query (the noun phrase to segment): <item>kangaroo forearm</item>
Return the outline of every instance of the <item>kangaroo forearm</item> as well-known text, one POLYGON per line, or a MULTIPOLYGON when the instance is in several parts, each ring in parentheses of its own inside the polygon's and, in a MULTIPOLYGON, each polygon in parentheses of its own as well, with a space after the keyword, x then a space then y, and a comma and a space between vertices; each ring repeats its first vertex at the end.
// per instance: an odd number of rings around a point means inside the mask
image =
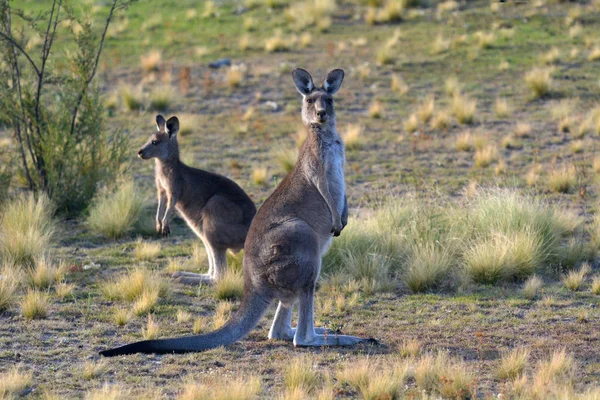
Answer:
POLYGON ((332 216, 333 222, 340 220, 340 216, 338 211, 335 205, 327 184, 326 181, 320 181, 317 186, 320 193, 324 199, 327 205, 332 216))

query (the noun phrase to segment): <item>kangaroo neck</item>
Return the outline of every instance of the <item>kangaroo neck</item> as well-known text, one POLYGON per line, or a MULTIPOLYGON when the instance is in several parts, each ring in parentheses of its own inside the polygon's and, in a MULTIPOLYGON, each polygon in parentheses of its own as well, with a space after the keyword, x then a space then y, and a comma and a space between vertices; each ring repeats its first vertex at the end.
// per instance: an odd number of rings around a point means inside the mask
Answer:
POLYGON ((324 124, 317 124, 313 123, 305 125, 307 129, 309 135, 316 139, 318 141, 326 141, 334 140, 338 137, 335 120, 331 120, 324 124))

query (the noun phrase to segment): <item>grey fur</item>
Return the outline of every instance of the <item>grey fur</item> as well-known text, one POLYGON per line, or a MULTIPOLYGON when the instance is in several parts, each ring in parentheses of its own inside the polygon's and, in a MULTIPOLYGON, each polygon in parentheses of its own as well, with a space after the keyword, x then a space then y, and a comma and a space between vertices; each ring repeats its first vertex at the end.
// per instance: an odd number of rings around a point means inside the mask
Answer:
POLYGON ((173 116, 167 121, 159 114, 156 121, 158 132, 152 134, 147 142, 138 152, 139 157, 143 159, 155 158, 155 178, 158 195, 158 205, 156 219, 156 231, 164 237, 170 235, 170 223, 174 210, 178 211, 196 235, 200 237, 206 248, 209 264, 209 274, 196 274, 185 272, 177 273, 173 276, 183 283, 196 284, 201 282, 209 283, 220 279, 227 270, 226 249, 237 251, 242 250, 251 221, 256 213, 255 205, 245 192, 235 183, 229 179, 220 175, 187 166, 179 158, 179 148, 177 140, 177 134, 179 130, 179 120, 173 116))

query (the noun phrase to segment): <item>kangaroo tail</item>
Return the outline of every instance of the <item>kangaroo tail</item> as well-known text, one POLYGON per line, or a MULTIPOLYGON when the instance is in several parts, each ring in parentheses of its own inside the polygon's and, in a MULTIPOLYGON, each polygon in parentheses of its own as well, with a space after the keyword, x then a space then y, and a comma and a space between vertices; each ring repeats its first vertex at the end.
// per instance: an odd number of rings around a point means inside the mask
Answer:
POLYGON ((263 316, 272 300, 270 296, 254 292, 250 292, 244 298, 238 311, 227 323, 217 330, 208 334, 182 337, 169 339, 150 340, 142 341, 111 349, 100 352, 101 356, 110 357, 138 353, 154 353, 158 354, 175 353, 198 352, 222 346, 229 345, 245 337, 257 324, 263 316))

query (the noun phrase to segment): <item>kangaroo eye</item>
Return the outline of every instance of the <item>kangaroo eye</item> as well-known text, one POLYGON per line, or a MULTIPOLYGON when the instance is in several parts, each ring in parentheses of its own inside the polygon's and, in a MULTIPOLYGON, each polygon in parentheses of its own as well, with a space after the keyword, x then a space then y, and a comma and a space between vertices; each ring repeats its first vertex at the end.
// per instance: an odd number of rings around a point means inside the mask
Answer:
POLYGON ((151 142, 153 146, 154 144, 156 146, 158 143, 158 141, 154 140, 151 142))
POLYGON ((309 98, 309 99, 306 100, 308 104, 312 104, 313 102, 313 100, 309 98))

